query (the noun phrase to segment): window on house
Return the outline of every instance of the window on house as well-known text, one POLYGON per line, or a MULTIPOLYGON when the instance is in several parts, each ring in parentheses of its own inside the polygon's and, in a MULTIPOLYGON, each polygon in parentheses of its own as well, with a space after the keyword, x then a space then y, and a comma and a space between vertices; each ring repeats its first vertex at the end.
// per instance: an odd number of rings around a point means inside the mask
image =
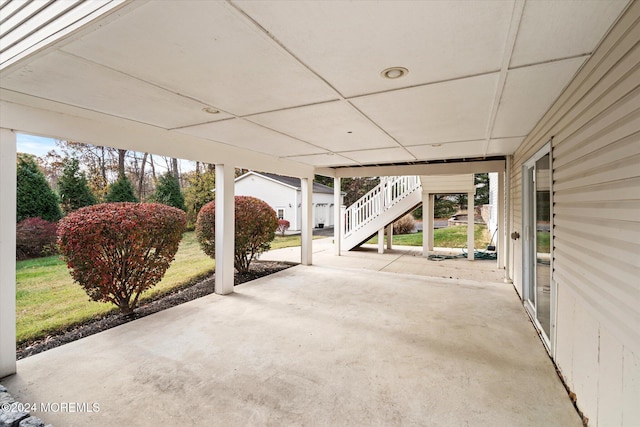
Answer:
POLYGON ((284 209, 280 208, 278 209, 277 210, 277 215, 278 219, 283 219, 284 217, 284 209))

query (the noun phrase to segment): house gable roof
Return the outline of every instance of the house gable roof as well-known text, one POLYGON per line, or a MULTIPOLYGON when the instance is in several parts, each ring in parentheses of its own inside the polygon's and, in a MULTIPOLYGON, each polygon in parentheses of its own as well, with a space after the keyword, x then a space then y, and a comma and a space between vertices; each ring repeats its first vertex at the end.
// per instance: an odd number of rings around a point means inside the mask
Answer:
MULTIPOLYGON (((236 182, 243 179, 248 176, 251 175, 261 176, 262 177, 286 186, 297 190, 301 189, 300 179, 298 178, 285 176, 269 173, 251 171, 235 179, 236 182)), ((313 184, 313 193, 333 194, 333 188, 319 183, 314 181, 313 184)))

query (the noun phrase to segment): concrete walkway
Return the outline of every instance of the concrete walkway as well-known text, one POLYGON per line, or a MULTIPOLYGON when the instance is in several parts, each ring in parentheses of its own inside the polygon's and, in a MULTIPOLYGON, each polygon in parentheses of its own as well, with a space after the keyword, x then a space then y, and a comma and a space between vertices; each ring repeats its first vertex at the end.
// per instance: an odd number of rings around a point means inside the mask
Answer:
MULTIPOLYGON (((1 380, 18 401, 37 403, 97 403, 100 411, 88 412, 51 411, 32 414, 58 426, 258 425, 359 426, 429 425, 439 426, 582 426, 548 357, 511 286, 492 281, 438 278, 370 270, 363 265, 384 265, 380 255, 361 252, 333 259, 338 266, 332 266, 317 252, 318 266, 298 266, 237 287, 232 296, 211 295, 19 361, 17 375, 1 380)), ((418 264, 430 261, 405 255, 397 257, 397 270, 420 271, 418 264)))

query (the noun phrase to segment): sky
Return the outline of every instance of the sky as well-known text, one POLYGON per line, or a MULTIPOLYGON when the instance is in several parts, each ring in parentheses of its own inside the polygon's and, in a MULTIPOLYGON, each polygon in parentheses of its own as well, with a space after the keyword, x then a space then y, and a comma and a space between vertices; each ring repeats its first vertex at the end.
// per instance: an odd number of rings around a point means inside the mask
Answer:
MULTIPOLYGON (((17 152, 31 154, 40 157, 45 155, 52 150, 56 150, 56 139, 25 134, 17 133, 16 138, 17 152)), ((180 160, 180 171, 185 172, 190 171, 195 169, 194 162, 186 160, 180 160)), ((161 172, 166 170, 165 162, 159 158, 154 157, 155 168, 161 172)))
POLYGON ((55 144, 56 140, 51 138, 42 137, 18 133, 16 136, 17 142, 17 151, 19 152, 31 154, 38 156, 43 156, 51 150, 56 148, 55 144))

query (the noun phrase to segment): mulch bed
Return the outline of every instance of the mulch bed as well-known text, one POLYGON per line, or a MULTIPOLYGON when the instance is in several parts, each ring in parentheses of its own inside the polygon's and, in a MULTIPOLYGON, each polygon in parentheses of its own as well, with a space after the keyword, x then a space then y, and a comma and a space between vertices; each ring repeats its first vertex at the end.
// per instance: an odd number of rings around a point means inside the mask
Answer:
MULTIPOLYGON (((23 342, 18 345, 16 356, 18 360, 94 334, 163 310, 204 296, 213 293, 215 281, 213 271, 203 277, 199 277, 167 294, 159 295, 150 300, 145 301, 136 308, 133 316, 127 317, 117 312, 108 314, 74 326, 50 335, 45 338, 23 342)), ((241 274, 236 271, 234 282, 236 286, 286 269, 297 264, 293 263, 266 261, 254 261, 249 272, 241 274)))

